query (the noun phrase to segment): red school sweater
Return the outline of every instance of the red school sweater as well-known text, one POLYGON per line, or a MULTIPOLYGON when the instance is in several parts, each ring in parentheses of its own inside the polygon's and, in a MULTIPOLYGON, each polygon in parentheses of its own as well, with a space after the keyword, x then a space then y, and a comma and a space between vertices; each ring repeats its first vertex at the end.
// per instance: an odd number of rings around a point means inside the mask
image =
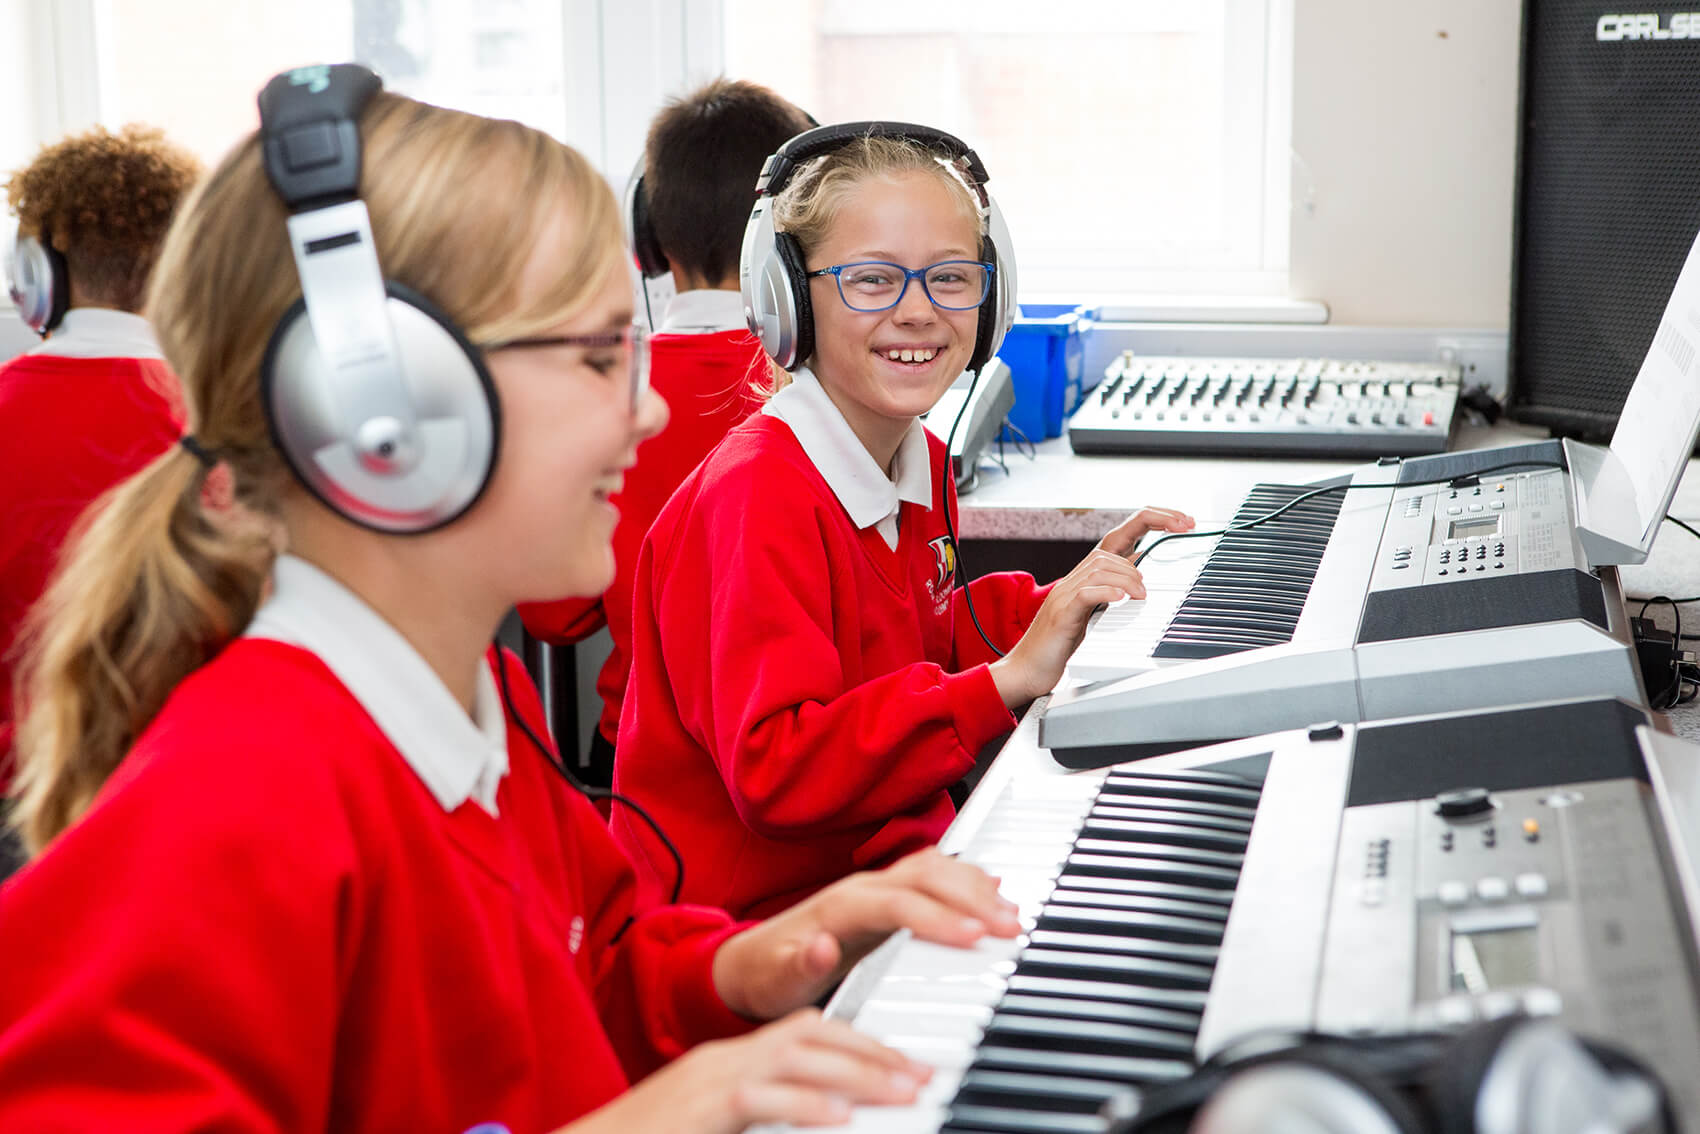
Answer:
POLYGON ((727 432, 762 405, 752 388, 754 380, 765 377, 769 363, 759 341, 746 330, 708 334, 665 334, 651 339, 651 385, 668 403, 671 413, 665 430, 639 445, 637 466, 626 471, 623 490, 611 499, 622 513, 613 540, 615 579, 600 598, 521 604, 518 611, 530 634, 543 641, 566 644, 581 640, 606 624, 613 646, 595 685, 603 701, 598 730, 611 743, 616 740, 629 667, 633 576, 643 538, 668 498, 727 432))
POLYGON ((91 503, 162 453, 181 432, 182 417, 178 381, 163 360, 129 358, 78 358, 42 354, 20 356, 0 366, 0 793, 10 780, 14 665, 13 649, 26 615, 45 590, 71 528, 91 503))
MULTIPOLYGON (((622 717, 615 787, 651 812, 685 858, 684 900, 726 908, 738 916, 765 916, 852 872, 880 866, 937 841, 955 814, 946 789, 970 769, 980 747, 1015 724, 986 667, 991 655, 974 629, 951 575, 955 560, 937 488, 931 510, 903 503, 895 552, 873 527, 859 531, 784 422, 759 414, 734 430, 671 499, 652 528, 639 560, 634 594, 632 668, 622 717)), ((1020 637, 1047 593, 1026 574, 1004 572, 972 583, 974 607, 989 635, 1005 651, 1020 637)), ((646 825, 616 806, 611 827, 653 885, 671 887, 674 865, 646 825)), ((933 484, 940 484, 944 444, 929 435, 933 484)))
MULTIPOLYGON (((698 1040, 747 1028, 714 994, 710 969, 714 950, 735 929, 720 911, 669 907, 643 912, 616 945, 611 940, 633 911, 633 873, 592 808, 560 783, 516 727, 508 730, 511 770, 497 793, 498 818, 469 801, 448 814, 351 695, 313 654, 275 641, 239 640, 178 688, 81 820, 0 889, 0 1131, 250 1132, 411 1131, 458 1134, 481 1122, 503 1123, 515 1134, 548 1132, 617 1096, 629 1081, 698 1040)), ((541 735, 543 713, 520 665, 505 657, 520 712, 541 735)))

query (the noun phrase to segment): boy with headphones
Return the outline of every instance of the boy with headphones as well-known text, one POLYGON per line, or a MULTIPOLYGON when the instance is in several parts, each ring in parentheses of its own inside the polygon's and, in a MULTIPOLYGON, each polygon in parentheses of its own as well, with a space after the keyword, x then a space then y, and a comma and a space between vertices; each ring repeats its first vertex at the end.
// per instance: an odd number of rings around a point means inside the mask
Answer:
POLYGON ((131 124, 113 135, 100 126, 43 148, 29 165, 15 172, 6 185, 8 203, 18 219, 18 238, 8 253, 8 291, 24 323, 46 341, 0 366, 0 578, 0 793, 10 778, 13 650, 27 613, 45 588, 68 532, 88 504, 167 448, 181 430, 178 387, 141 312, 150 273, 177 203, 199 174, 199 161, 152 128, 131 124))
MULTIPOLYGON (((1052 688, 1096 605, 1144 591, 1126 553, 1147 529, 1188 530, 1190 518, 1154 508, 1126 520, 1073 573, 1046 589, 1024 574, 989 575, 959 588, 946 448, 918 422, 964 369, 978 370, 995 351, 1015 312, 1012 253, 978 158, 956 137, 900 122, 821 127, 791 140, 766 163, 740 266, 746 309, 768 352, 794 379, 724 441, 675 493, 652 527, 638 562, 634 596, 632 672, 622 716, 615 787, 655 813, 686 858, 686 898, 749 915, 784 909, 837 878, 937 841, 954 813, 946 790, 971 769, 980 748, 1014 726, 1013 710, 1052 688)), ((611 827, 656 883, 669 877, 669 863, 653 836, 616 810, 611 827)))
POLYGON ((596 681, 603 707, 592 741, 586 780, 606 787, 612 780, 615 742, 630 660, 632 579, 642 539, 669 496, 726 432, 760 406, 754 389, 767 375, 766 354, 747 328, 739 293, 738 257, 753 186, 766 156, 812 124, 806 114, 767 88, 749 82, 718 79, 662 109, 650 127, 642 170, 635 175, 627 195, 627 215, 635 259, 645 280, 671 272, 678 288, 651 340, 651 383, 671 407, 671 424, 664 434, 645 443, 638 466, 629 472, 615 501, 623 517, 615 535, 616 579, 599 599, 521 605, 520 614, 532 636, 560 645, 580 640, 606 624, 613 648, 596 681))

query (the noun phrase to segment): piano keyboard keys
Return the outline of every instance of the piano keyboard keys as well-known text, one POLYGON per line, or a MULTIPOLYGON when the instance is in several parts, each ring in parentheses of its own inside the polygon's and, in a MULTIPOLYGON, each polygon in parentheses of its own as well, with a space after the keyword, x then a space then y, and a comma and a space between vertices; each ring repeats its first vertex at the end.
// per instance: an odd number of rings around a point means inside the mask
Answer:
POLYGON ((1026 934, 1013 941, 984 941, 968 952, 906 941, 854 1015, 854 1027, 936 1068, 916 1106, 856 1109, 849 1129, 870 1134, 1015 1134, 1051 1132, 1102 1134, 1101 1107, 1124 1113, 1136 1105, 1139 1086, 1171 1081, 1190 1073, 1213 972, 1260 791, 1254 781, 1219 773, 1109 771, 1009 783, 959 855, 1002 877, 1002 891, 1019 905, 1026 934))
MULTIPOLYGON (((1219 538, 1153 650, 1154 658, 1189 659, 1207 658, 1291 641, 1346 494, 1338 492, 1317 496, 1256 527, 1230 532, 1219 538)), ((1313 489, 1298 486, 1258 485, 1249 494, 1229 526, 1242 525, 1286 506, 1313 489)))

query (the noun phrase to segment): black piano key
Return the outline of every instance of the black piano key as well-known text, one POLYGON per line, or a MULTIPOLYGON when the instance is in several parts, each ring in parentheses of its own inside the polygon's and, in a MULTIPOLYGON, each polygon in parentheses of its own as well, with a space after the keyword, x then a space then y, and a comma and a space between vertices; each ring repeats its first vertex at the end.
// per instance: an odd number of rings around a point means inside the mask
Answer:
POLYGON ((1015 972, 1040 976, 1060 976, 1104 980, 1137 982, 1157 987, 1208 989, 1212 968, 1208 965, 1146 957, 1094 953, 1029 946, 1017 960, 1015 972))
POLYGON ((1108 1099, 1117 1098, 1130 1104, 1137 1100, 1138 1092, 1132 1088, 1099 1079, 974 1068, 966 1072, 961 1082, 959 1098, 962 1102, 996 1104, 1009 1100, 1035 1107, 1082 1113, 1095 1113, 1108 1099))
POLYGON ((1183 606, 1171 622, 1169 630, 1179 636, 1191 632, 1215 630, 1233 632, 1249 638, 1261 634, 1278 636, 1284 634, 1289 641, 1298 618, 1283 614, 1270 614, 1253 610, 1216 611, 1195 606, 1183 606))
POLYGON ((1157 821, 1143 821, 1095 816, 1089 813, 1081 828, 1082 837, 1155 843, 1166 843, 1228 853, 1242 853, 1248 841, 1248 833, 1241 831, 1223 831, 1157 821))
POLYGON ((1100 953, 1118 956, 1134 956, 1153 957, 1214 967, 1220 951, 1216 946, 1145 938, 1135 935, 1117 935, 1044 929, 1034 929, 1028 935, 1030 947, 1100 953))
POLYGON ((1063 909, 1071 912, 1084 908, 1100 909, 1110 916, 1125 916, 1131 913, 1161 914, 1215 924, 1219 934, 1227 919, 1228 909, 1222 905, 1144 894, 1064 889, 1053 890, 1042 913, 1063 909))
POLYGON ((1027 995, 1061 998, 1078 998, 1096 1001, 1112 1001, 1146 1005, 1200 1017, 1207 1003, 1207 993, 1194 989, 1166 988, 1078 978, 1045 976, 1017 973, 1010 977, 1006 994, 1010 996, 1027 995))
POLYGON ((1194 863, 1178 862, 1156 857, 1140 858, 1116 855, 1070 853, 1063 866, 1068 873, 1171 882, 1184 885, 1218 888, 1231 891, 1238 876, 1237 869, 1194 863))
POLYGON ((1290 596, 1267 592, 1251 595, 1231 593, 1222 588, 1213 588, 1185 601, 1185 610, 1215 613, 1246 613, 1295 622, 1303 612, 1304 596, 1290 596))
POLYGON ((1058 1052, 988 1043, 978 1050, 973 1066, 977 1068, 1017 1070, 1037 1073, 1104 1078, 1108 1081, 1138 1085, 1168 1082, 1184 1078, 1192 1071, 1191 1059, 1158 1059, 1079 1052, 1058 1052))
POLYGON ((1217 945, 1222 937, 1226 921, 1120 909, 1112 909, 1056 904, 1054 899, 1042 908, 1034 928, 1079 932, 1099 932, 1150 937, 1154 939, 1217 945))
POLYGON ((1205 830, 1244 835, 1249 834, 1252 824, 1250 818, 1241 818, 1231 812, 1218 815, 1191 808, 1184 811, 1165 807, 1151 807, 1104 802, 1094 805, 1088 815, 1089 820, 1106 819, 1133 822, 1162 822, 1205 830))
POLYGON ((1221 784, 1192 783, 1124 772, 1112 772, 1106 776, 1100 788, 1100 798, 1136 795, 1149 800, 1179 800, 1241 807, 1248 813, 1255 811, 1260 792, 1258 787, 1221 784))
POLYGON ((1298 618, 1283 616, 1260 616, 1251 612, 1228 614, 1193 610, 1183 606, 1174 615, 1165 630, 1163 641, 1180 640, 1209 640, 1229 644, 1240 642, 1268 644, 1283 644, 1290 641, 1298 622, 1298 618))
POLYGON ((1108 1127, 1107 1121, 1093 1114, 1076 1114, 974 1105, 958 1105, 953 1102, 948 1111, 949 1119, 940 1132, 976 1131, 985 1134, 1102 1134, 1108 1127))
POLYGON ((1131 780, 1156 784, 1162 783, 1221 786, 1257 792, 1257 782, 1239 774, 1199 768, 1178 770, 1170 770, 1113 768, 1106 771, 1106 779, 1131 780))
POLYGON ((1004 996, 997 1007, 997 1011, 1056 1018, 1094 1019, 1133 1026, 1167 1029, 1196 1038, 1202 1018, 1198 1013, 1159 1008, 1122 1001, 1111 1001, 1017 994, 1004 996))
POLYGON ((1233 898, 1233 890, 1148 879, 1116 877, 1106 875, 1065 873, 1056 882, 1057 888, 1102 893, 1147 896, 1218 905, 1226 910, 1233 898))
MULTIPOLYGON (((1181 660, 1200 660, 1229 655, 1255 648, 1255 644, 1245 644, 1240 642, 1164 640, 1153 651, 1153 656, 1181 660)), ((1282 643, 1268 643, 1273 645, 1282 643)))
POLYGON ((1190 1058, 1195 1045, 1193 1037, 1167 1030, 1137 1027, 1100 1021, 1036 1017, 995 1012, 984 1032, 984 1041, 1007 1046, 1039 1048, 1045 1050, 1155 1058, 1190 1058))
POLYGON ((1244 854, 1150 840, 1142 840, 1133 836, 1117 837, 1112 833, 1109 837, 1083 836, 1075 841, 1076 852, 1127 857, 1160 859, 1165 861, 1194 863, 1237 871, 1243 863, 1244 854))

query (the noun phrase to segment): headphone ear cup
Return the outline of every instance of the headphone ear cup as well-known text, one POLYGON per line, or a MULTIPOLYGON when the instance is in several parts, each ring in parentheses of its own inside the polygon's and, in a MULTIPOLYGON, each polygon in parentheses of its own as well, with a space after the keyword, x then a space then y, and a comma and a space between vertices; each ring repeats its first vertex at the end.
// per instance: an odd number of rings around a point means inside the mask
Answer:
POLYGON ((48 272, 51 298, 48 319, 43 330, 52 331, 58 327, 70 307, 70 276, 67 262, 63 254, 53 247, 50 242, 43 241, 42 245, 49 268, 48 272))
POLYGON ((628 221, 633 254, 644 278, 657 278, 671 271, 670 264, 655 235, 650 214, 644 178, 640 168, 631 181, 628 221))
POLYGON ((1512 1134, 1517 1131, 1561 1129, 1660 1131, 1677 1129, 1667 1092, 1654 1073, 1643 1064, 1600 1046, 1586 1044, 1556 1020, 1517 1015, 1494 1021, 1463 1033, 1435 1066, 1427 1087, 1441 1129, 1469 1134, 1512 1134))
POLYGON ((303 299, 297 301, 277 324, 262 363, 262 397, 273 442, 297 478, 326 506, 358 525, 393 534, 415 534, 439 528, 466 512, 481 495, 492 473, 500 442, 500 403, 480 352, 443 313, 421 295, 388 280, 386 307, 394 333, 407 405, 384 406, 343 385, 319 352, 303 299), (383 468, 366 458, 365 432, 390 421, 410 424, 413 447, 383 468))
POLYGON ((16 238, 9 251, 6 272, 8 291, 22 321, 37 334, 46 335, 59 325, 69 307, 69 272, 64 256, 52 246, 44 233, 41 237, 32 236, 16 238))
POLYGON ((1299 1134, 1424 1134, 1426 1127, 1417 1110, 1379 1076, 1364 1070, 1324 1049, 1308 1048, 1250 1061, 1243 1069, 1233 1070, 1200 1109, 1189 1129, 1192 1134, 1299 1134))
POLYGON ((775 233, 775 250, 791 294, 796 316, 795 341, 795 365, 802 365, 814 352, 815 346, 814 339, 811 291, 802 249, 794 237, 788 233, 775 233))
POLYGON ((1476 1130, 1476 1100, 1489 1065, 1509 1034, 1520 1024, 1526 1022, 1525 1017, 1509 1016, 1476 1025, 1456 1035, 1423 1076, 1423 1086, 1441 1129, 1471 1134, 1476 1130))
POLYGON ((990 237, 982 237, 980 254, 982 259, 994 265, 992 286, 978 310, 974 348, 966 367, 978 374, 994 352, 994 341, 1001 343, 1002 336, 996 332, 1000 294, 1002 266, 999 261, 995 247, 990 237))

